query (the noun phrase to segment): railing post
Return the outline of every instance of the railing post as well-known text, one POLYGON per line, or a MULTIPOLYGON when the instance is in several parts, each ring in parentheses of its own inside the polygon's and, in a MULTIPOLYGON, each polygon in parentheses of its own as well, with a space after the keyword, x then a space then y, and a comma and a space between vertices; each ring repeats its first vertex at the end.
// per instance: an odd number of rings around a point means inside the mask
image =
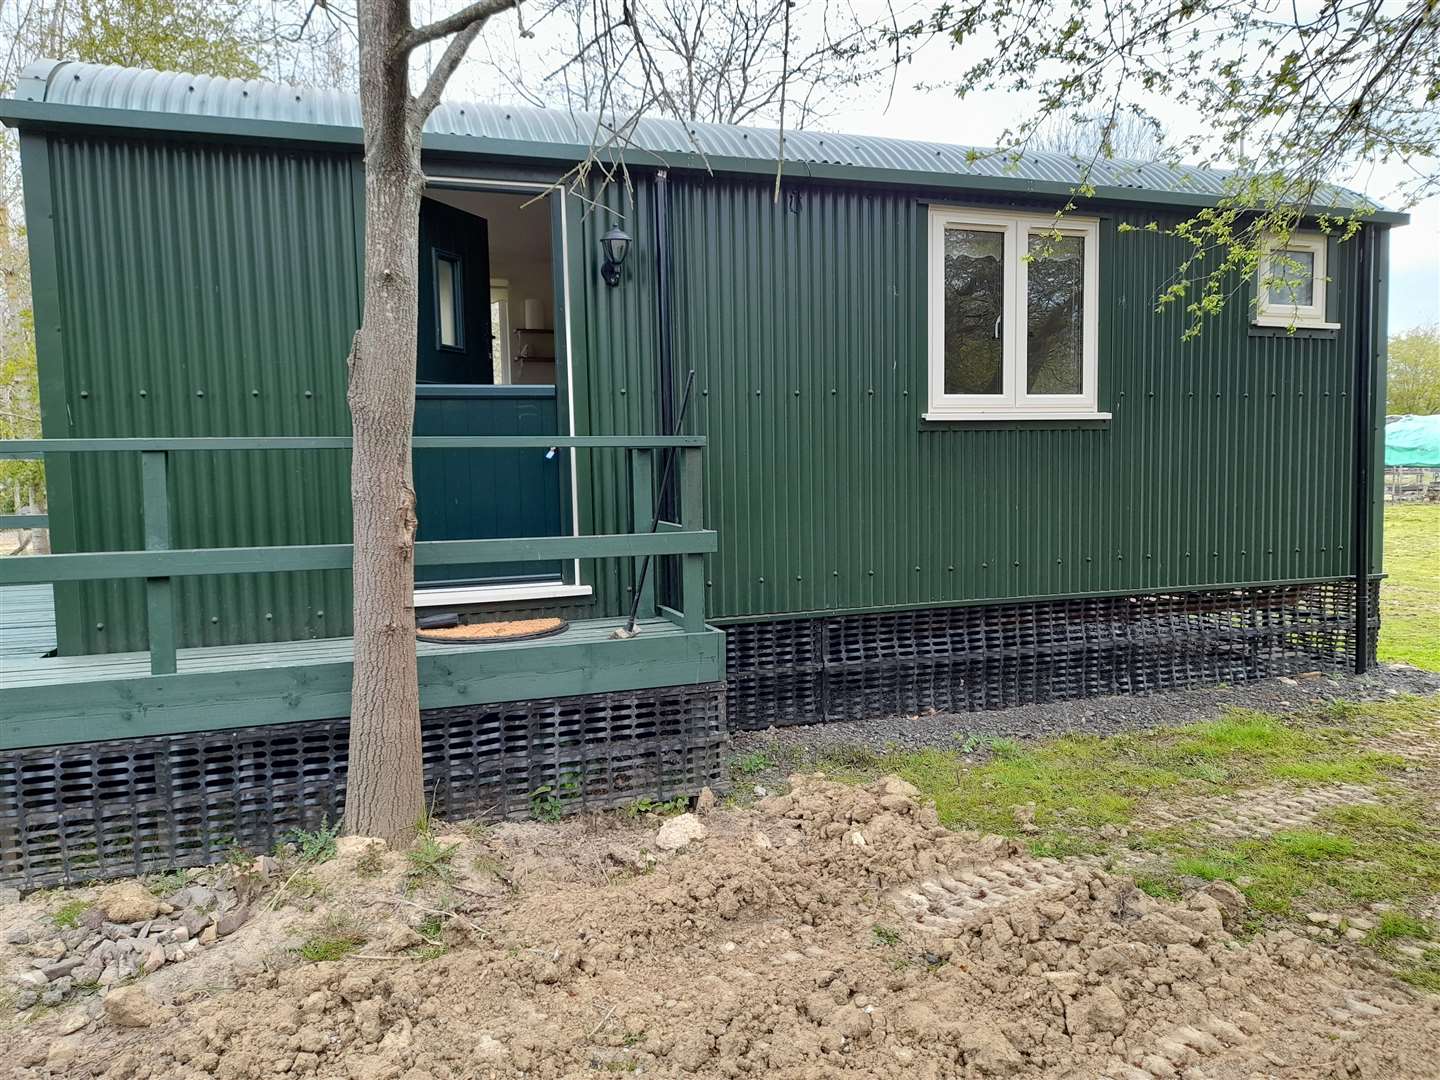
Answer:
MULTIPOLYGON (((704 529, 703 482, 701 451, 699 447, 685 447, 674 450, 679 456, 680 524, 687 532, 704 529)), ((700 553, 682 554, 681 593, 681 607, 684 628, 689 631, 703 630, 705 625, 705 576, 704 555, 700 553)))
MULTIPOLYGON (((168 491, 168 470, 167 451, 141 452, 142 498, 145 550, 168 550, 172 547, 168 491)), ((146 579, 146 605, 151 674, 174 674, 177 669, 175 620, 171 577, 152 577, 146 579)))
MULTIPOLYGON (((629 451, 632 492, 632 521, 631 532, 636 533, 646 533, 650 531, 655 507, 654 474, 654 452, 648 449, 634 448, 629 451)), ((652 567, 652 572, 645 575, 637 609, 637 618, 651 618, 656 614, 655 588, 654 583, 657 575, 652 567)), ((634 584, 639 585, 640 560, 633 560, 634 584)))

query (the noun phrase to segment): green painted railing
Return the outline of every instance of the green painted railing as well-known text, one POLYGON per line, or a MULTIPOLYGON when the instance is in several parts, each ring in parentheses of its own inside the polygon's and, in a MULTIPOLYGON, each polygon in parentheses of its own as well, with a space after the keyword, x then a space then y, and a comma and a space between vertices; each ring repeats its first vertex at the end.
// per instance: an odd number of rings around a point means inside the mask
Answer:
MULTIPOLYGON (((187 549, 172 549, 167 457, 173 452, 350 449, 351 439, 338 437, 234 438, 229 437, 52 439, 0 441, 0 458, 35 459, 54 454, 134 452, 140 455, 145 550, 52 554, 0 560, 0 586, 107 579, 144 579, 151 673, 172 675, 177 669, 177 641, 172 578, 189 576, 351 568, 353 553, 349 544, 187 549)), ((704 554, 718 550, 717 533, 703 528, 702 452, 704 436, 425 436, 412 439, 417 448, 488 449, 544 448, 625 449, 632 481, 632 532, 619 534, 416 542, 416 565, 530 562, 571 559, 677 556, 681 561, 679 611, 656 607, 653 573, 647 576, 637 613, 650 618, 659 612, 689 631, 704 629, 704 554), (666 449, 676 454, 680 522, 665 522, 654 532, 649 531, 655 501, 655 454, 666 449)))

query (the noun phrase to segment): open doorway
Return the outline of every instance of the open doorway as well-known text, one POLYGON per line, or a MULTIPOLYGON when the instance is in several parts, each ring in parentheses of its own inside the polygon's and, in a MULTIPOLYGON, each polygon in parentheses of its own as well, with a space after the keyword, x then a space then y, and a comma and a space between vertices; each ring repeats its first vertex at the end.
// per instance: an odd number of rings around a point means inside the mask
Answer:
MULTIPOLYGON (((415 435, 556 435, 569 429, 556 379, 563 374, 563 329, 556 330, 556 264, 561 261, 562 237, 555 235, 551 197, 486 188, 431 188, 426 191, 420 214, 419 309, 415 435)), ((415 450, 414 458, 419 540, 564 535, 570 527, 567 505, 569 453, 545 448, 505 450, 415 450)), ((422 606, 561 594, 568 564, 542 563, 416 567, 417 604, 422 606)))

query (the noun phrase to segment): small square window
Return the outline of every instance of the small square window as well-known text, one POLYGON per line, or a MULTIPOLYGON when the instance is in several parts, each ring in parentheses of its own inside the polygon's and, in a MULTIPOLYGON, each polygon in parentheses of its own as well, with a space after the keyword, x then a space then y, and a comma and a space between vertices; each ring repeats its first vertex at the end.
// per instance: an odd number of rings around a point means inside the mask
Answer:
POLYGON ((1255 318, 1255 325, 1331 329, 1338 328, 1338 324, 1326 321, 1326 304, 1329 281, 1326 275, 1328 242, 1325 235, 1316 233, 1294 233, 1283 241, 1276 239, 1268 242, 1259 261, 1255 318))
POLYGON ((930 213, 930 394, 926 420, 1106 419, 1108 414, 1098 413, 1098 220, 1068 217, 1057 225, 1053 215, 935 207, 930 213))
POLYGON ((438 347, 459 350, 463 349, 463 315, 461 261, 458 256, 435 249, 434 257, 434 286, 436 298, 436 338, 438 347))

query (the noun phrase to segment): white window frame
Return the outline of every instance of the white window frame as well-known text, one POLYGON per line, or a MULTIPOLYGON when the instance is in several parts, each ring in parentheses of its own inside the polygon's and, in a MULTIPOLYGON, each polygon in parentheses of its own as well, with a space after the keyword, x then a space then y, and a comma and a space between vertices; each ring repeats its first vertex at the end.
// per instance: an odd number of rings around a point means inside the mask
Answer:
POLYGON ((934 421, 1105 420, 1112 414, 1098 411, 1099 219, 1069 216, 1057 224, 1052 214, 1013 213, 963 207, 934 206, 930 209, 928 244, 928 409, 923 418, 934 421), (947 226, 1003 233, 1005 262, 1002 393, 995 395, 947 394, 944 390, 944 239, 947 226), (1026 392, 1027 346, 1025 307, 1028 291, 1028 260, 1024 258, 1032 234, 1079 236, 1085 240, 1081 395, 1033 395, 1026 392))
POLYGON ((1257 292, 1254 325, 1260 326, 1326 329, 1340 329, 1340 324, 1327 321, 1326 314, 1328 283, 1328 238, 1324 233, 1294 232, 1286 238, 1270 237, 1265 241, 1257 271, 1257 292), (1286 280, 1287 272, 1283 266, 1272 271, 1271 252, 1278 251, 1309 251, 1313 258, 1314 274, 1311 305, 1273 304, 1268 299, 1268 282, 1273 278, 1286 280))

